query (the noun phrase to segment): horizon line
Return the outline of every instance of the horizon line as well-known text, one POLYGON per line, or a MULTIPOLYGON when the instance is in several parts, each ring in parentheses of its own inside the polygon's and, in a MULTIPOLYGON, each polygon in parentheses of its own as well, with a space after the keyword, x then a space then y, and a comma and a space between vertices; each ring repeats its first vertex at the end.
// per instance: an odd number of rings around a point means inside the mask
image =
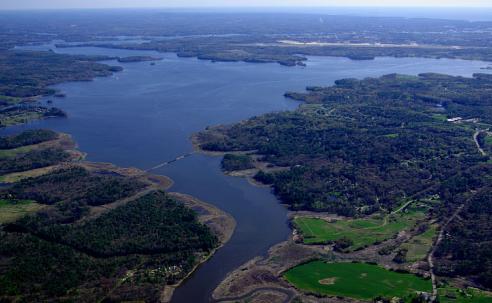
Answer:
POLYGON ((488 6, 473 6, 451 5, 447 6, 443 5, 426 6, 418 5, 420 6, 404 5, 392 5, 386 6, 370 5, 365 6, 357 5, 316 5, 310 6, 294 5, 250 6, 209 6, 204 5, 200 6, 128 6, 88 7, 71 7, 49 8, 37 7, 27 8, 0 8, 0 11, 51 11, 74 10, 114 10, 137 9, 147 10, 156 9, 185 10, 198 10, 202 9, 209 10, 215 9, 226 10, 248 10, 255 9, 253 10, 270 9, 294 9, 298 8, 303 9, 314 9, 318 8, 329 9, 338 9, 343 8, 352 9, 356 8, 361 9, 403 9, 407 8, 416 9, 492 9, 492 5, 488 6))

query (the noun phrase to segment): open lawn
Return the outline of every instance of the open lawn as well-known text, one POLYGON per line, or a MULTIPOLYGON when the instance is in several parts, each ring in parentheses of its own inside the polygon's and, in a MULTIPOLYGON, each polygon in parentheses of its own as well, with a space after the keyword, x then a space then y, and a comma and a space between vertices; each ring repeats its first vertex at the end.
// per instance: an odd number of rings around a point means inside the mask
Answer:
POLYGON ((322 261, 314 261, 293 268, 286 272, 284 276, 289 282, 299 289, 305 291, 323 295, 348 297, 365 300, 370 300, 378 296, 404 298, 410 296, 418 291, 431 292, 432 288, 431 281, 419 277, 412 274, 392 272, 376 265, 361 263, 326 263, 322 261))
POLYGON ((434 224, 430 226, 428 230, 421 234, 414 237, 408 241, 401 245, 401 247, 407 249, 406 261, 410 262, 414 262, 425 259, 433 244, 433 241, 436 235, 437 225, 434 224))
POLYGON ((446 115, 442 114, 433 114, 432 117, 437 120, 440 121, 447 121, 448 117, 446 115))
POLYGON ((21 98, 15 97, 6 96, 4 95, 0 95, 0 102, 4 102, 8 105, 13 105, 21 102, 22 100, 21 98))
POLYGON ((492 302, 492 293, 479 290, 478 289, 470 288, 463 290, 452 287, 443 287, 438 289, 439 298, 439 302, 444 303, 488 303, 492 302))
POLYGON ((43 117, 43 113, 25 111, 27 112, 24 112, 13 115, 0 114, 0 121, 3 126, 8 126, 26 123, 30 121, 41 119, 43 117))
POLYGON ((492 136, 489 135, 485 137, 485 141, 486 145, 492 145, 492 136))
POLYGON ((14 157, 19 154, 26 153, 34 149, 36 145, 31 145, 27 146, 24 146, 16 148, 10 149, 0 149, 0 158, 10 158, 14 157))
POLYGON ((13 222, 29 213, 35 212, 44 207, 39 204, 32 201, 24 200, 20 201, 0 200, 0 224, 4 224, 13 222))
POLYGON ((20 172, 12 173, 1 176, 0 177, 0 182, 7 183, 14 183, 20 181, 24 179, 38 177, 47 174, 60 167, 58 165, 54 165, 52 166, 44 167, 36 169, 20 172))
POLYGON ((392 139, 397 138, 398 138, 399 135, 395 133, 391 133, 393 134, 388 134, 384 136, 384 137, 392 139))
POLYGON ((332 222, 317 218, 303 217, 294 218, 294 223, 300 230, 304 238, 304 244, 320 244, 332 242, 345 237, 350 239, 354 243, 348 248, 352 250, 386 240, 394 236, 400 231, 413 227, 418 219, 424 219, 425 213, 418 211, 411 211, 384 217, 379 215, 363 219, 339 220, 332 222))

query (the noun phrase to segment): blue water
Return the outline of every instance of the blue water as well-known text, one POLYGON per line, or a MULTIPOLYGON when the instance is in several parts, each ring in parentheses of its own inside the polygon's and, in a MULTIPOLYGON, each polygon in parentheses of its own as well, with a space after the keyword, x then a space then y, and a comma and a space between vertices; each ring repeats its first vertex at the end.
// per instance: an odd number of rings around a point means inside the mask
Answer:
MULTIPOLYGON (((302 91, 307 85, 329 85, 339 78, 378 76, 389 73, 417 74, 423 72, 438 72, 456 75, 470 76, 489 64, 483 62, 441 59, 395 58, 378 58, 373 61, 353 61, 343 58, 321 57, 309 57, 306 67, 286 67, 275 64, 228 63, 215 63, 189 58, 179 58, 172 54, 164 54, 151 51, 129 51, 87 47, 59 49, 44 45, 30 48, 43 49, 51 48, 61 53, 120 56, 139 55, 159 56, 164 59, 152 66, 147 62, 121 64, 113 61, 107 63, 124 66, 124 71, 107 78, 98 78, 91 82, 75 82, 54 86, 66 94, 66 98, 44 98, 43 103, 49 99, 68 113, 68 119, 50 119, 1 130, 1 134, 13 133, 29 128, 48 128, 71 134, 78 143, 81 150, 88 153, 88 160, 114 163, 120 166, 146 169, 191 151, 190 135, 211 125, 231 123, 267 112, 293 110, 299 104, 283 97, 285 91, 302 91)), ((197 154, 153 172, 171 177, 175 182, 172 190, 189 194, 218 206, 233 215, 237 222, 237 229, 230 241, 192 275, 175 293, 173 302, 207 302, 213 290, 227 273, 256 256, 263 254, 273 245, 287 239, 289 234, 286 217, 287 212, 267 188, 252 187, 245 179, 224 176, 220 170, 220 158, 197 154)))

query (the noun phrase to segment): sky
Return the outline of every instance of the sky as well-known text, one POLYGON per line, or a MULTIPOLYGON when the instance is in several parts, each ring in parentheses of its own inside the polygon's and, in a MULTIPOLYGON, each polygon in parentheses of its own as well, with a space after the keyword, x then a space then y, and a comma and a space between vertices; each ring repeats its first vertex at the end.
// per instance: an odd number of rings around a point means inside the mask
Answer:
POLYGON ((134 7, 261 7, 290 6, 355 6, 404 7, 408 6, 419 7, 492 7, 492 0, 346 0, 342 1, 338 0, 0 0, 0 9, 53 9, 76 8, 108 8, 119 7, 123 8, 134 7))

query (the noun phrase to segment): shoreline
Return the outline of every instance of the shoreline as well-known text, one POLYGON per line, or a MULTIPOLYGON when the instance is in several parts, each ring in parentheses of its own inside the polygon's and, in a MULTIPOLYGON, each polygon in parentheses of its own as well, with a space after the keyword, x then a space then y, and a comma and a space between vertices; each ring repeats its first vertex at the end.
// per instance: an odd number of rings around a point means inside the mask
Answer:
MULTIPOLYGON (((221 172, 225 175, 233 177, 244 178, 253 186, 261 188, 273 188, 272 185, 260 183, 254 179, 254 176, 261 170, 265 172, 270 172, 286 170, 291 167, 282 167, 276 166, 272 167, 268 167, 272 163, 266 162, 258 161, 258 158, 262 155, 256 154, 257 150, 235 151, 226 152, 212 151, 208 151, 201 148, 198 136, 200 135, 200 132, 191 135, 190 141, 191 141, 193 148, 193 152, 213 157, 222 157, 227 154, 240 155, 249 155, 252 157, 254 168, 244 170, 226 171, 221 168, 221 172)), ((281 205, 285 205, 281 200, 276 197, 281 205)), ((219 125, 218 127, 223 127, 223 125, 219 125)))
MULTIPOLYGON (((227 243, 228 239, 218 247, 212 250, 210 253, 201 255, 201 258, 197 258, 199 261, 187 275, 175 285, 167 286, 169 299, 171 301, 174 290, 180 286, 184 282, 191 277, 195 271, 199 269, 200 265, 204 264, 208 260, 214 255, 217 250, 227 243)), ((246 178, 251 185, 259 187, 270 187, 270 185, 261 184, 256 182, 253 177, 257 168, 250 170, 227 172, 221 169, 221 172, 229 176, 241 177, 246 178)), ((212 152, 202 150, 199 146, 197 142, 193 142, 193 140, 197 138, 193 134, 192 139, 193 149, 205 155, 214 156, 223 156, 229 152, 212 152)), ((235 152, 230 152, 228 153, 234 154, 246 154, 250 152, 253 157, 257 156, 254 151, 239 151, 235 152)), ((255 164, 268 164, 265 162, 256 161, 256 157, 255 159, 255 164)), ((237 270, 240 270, 241 267, 238 267, 228 274, 226 277, 227 278, 229 274, 237 270)), ((197 200, 202 203, 207 204, 205 202, 197 200)), ((194 199, 191 195, 189 198, 194 199)), ((233 229, 230 236, 232 237, 233 229)), ((111 165, 110 163, 106 163, 107 165, 111 165)), ((171 182, 173 181, 169 179, 171 182)), ((277 168, 281 169, 280 167, 277 168)))
POLYGON ((228 243, 234 233, 236 226, 236 222, 233 216, 211 204, 200 200, 190 195, 174 192, 168 192, 168 194, 191 209, 196 209, 193 207, 200 207, 212 213, 205 215, 198 215, 200 222, 206 225, 218 236, 220 244, 208 254, 203 256, 202 257, 188 274, 177 283, 172 285, 166 285, 161 293, 161 302, 166 303, 171 302, 175 290, 191 277, 199 268, 202 265, 215 255, 218 250, 228 243), (220 221, 213 223, 207 224, 207 221, 212 221, 213 220, 220 221), (222 222, 221 228, 216 225, 221 223, 222 222))
MULTIPOLYGON (((200 257, 200 258, 191 271, 177 283, 170 285, 165 285, 161 291, 160 302, 165 303, 171 302, 175 290, 194 274, 199 267, 213 257, 217 251, 225 245, 233 236, 236 226, 236 222, 233 216, 210 203, 198 199, 190 195, 177 192, 168 192, 174 183, 172 179, 166 176, 153 174, 149 173, 137 168, 122 168, 111 163, 82 161, 76 164, 80 165, 90 170, 105 170, 120 174, 128 177, 132 177, 146 180, 146 182, 152 183, 147 191, 163 190, 171 197, 197 213, 198 220, 209 228, 219 238, 219 245, 209 253, 200 257)), ((119 207, 121 203, 130 202, 128 201, 114 201, 113 205, 118 204, 115 208, 119 207)), ((107 204, 103 211, 109 211, 110 209, 107 204)))
POLYGON ((195 212, 200 223, 208 227, 213 234, 217 236, 218 240, 218 246, 206 254, 198 255, 197 261, 193 268, 181 279, 177 283, 170 285, 165 285, 161 288, 160 302, 166 303, 171 301, 174 291, 185 281, 190 278, 197 269, 208 260, 231 239, 236 227, 236 222, 233 216, 217 207, 212 204, 202 201, 190 195, 180 193, 167 191, 173 186, 174 182, 172 179, 164 175, 153 174, 138 168, 132 167, 121 167, 112 163, 104 162, 93 162, 84 160, 87 154, 78 150, 78 145, 71 135, 59 132, 58 137, 52 140, 33 145, 35 149, 40 149, 52 147, 57 147, 62 149, 71 155, 70 159, 52 166, 4 175, 2 178, 6 178, 6 183, 16 183, 23 179, 31 177, 35 177, 47 174, 58 169, 64 169, 74 167, 80 167, 93 172, 103 172, 118 175, 140 181, 147 185, 145 188, 134 194, 101 206, 96 206, 92 207, 88 215, 79 221, 79 223, 86 221, 93 220, 105 213, 112 211, 131 202, 136 200, 140 197, 155 191, 163 191, 170 197, 195 212))
MULTIPOLYGON (((309 303, 320 302, 362 302, 354 298, 346 297, 342 299, 331 296, 319 296, 304 292, 288 282, 283 278, 283 273, 292 268, 310 260, 319 259, 337 260, 343 262, 372 262, 376 260, 386 268, 389 262, 381 262, 382 258, 378 258, 374 253, 377 247, 402 240, 400 234, 395 238, 387 239, 380 244, 372 245, 364 250, 346 254, 334 252, 331 244, 307 245, 299 241, 299 232, 292 222, 298 216, 318 218, 329 221, 334 220, 344 220, 348 218, 331 213, 323 212, 319 213, 310 211, 293 211, 277 197, 278 202, 288 210, 286 218, 289 223, 290 234, 288 239, 274 245, 269 248, 266 256, 255 256, 238 267, 227 273, 225 277, 212 292, 212 302, 233 302, 237 300, 252 299, 255 303, 257 298, 264 297, 273 302, 289 302, 295 298, 301 298, 309 303)), ((211 152, 201 148, 200 133, 196 133, 191 136, 194 151, 205 155, 222 157, 226 154, 247 154, 251 156, 255 168, 237 171, 229 171, 221 170, 225 175, 246 178, 251 185, 261 187, 271 187, 273 186, 259 183, 253 178, 257 171, 269 171, 290 168, 286 167, 269 167, 267 162, 257 161, 260 156, 254 151, 211 152)), ((212 136, 214 135, 214 128, 210 128, 205 131, 212 136)), ((402 269, 401 266, 392 264, 391 269, 402 269)), ((422 273, 415 269, 409 273, 422 273)), ((218 125, 219 129, 228 126, 218 125)))
MULTIPOLYGON (((476 61, 481 61, 485 63, 491 63, 492 59, 484 56, 465 55, 443 54, 433 52, 444 50, 449 52, 467 50, 484 50, 487 48, 462 46, 422 45, 401 45, 376 42, 367 44, 355 44, 340 42, 328 45, 306 44, 303 42, 296 44, 283 43, 280 40, 275 43, 265 44, 265 46, 276 47, 280 49, 292 48, 299 50, 286 55, 291 56, 292 61, 284 61, 280 58, 273 57, 266 60, 258 59, 220 57, 213 54, 205 53, 194 53, 182 52, 174 50, 160 49, 157 47, 141 47, 141 44, 129 45, 126 47, 116 44, 98 43, 94 43, 90 41, 81 41, 76 44, 55 44, 56 48, 65 48, 92 47, 121 50, 144 51, 152 51, 160 53, 171 53, 181 58, 195 58, 198 60, 208 61, 213 63, 218 62, 238 62, 262 64, 277 64, 288 67, 306 67, 310 57, 330 57, 345 58, 354 61, 367 60, 371 61, 380 57, 403 58, 416 58, 441 59, 476 61), (410 52, 400 56, 383 52, 386 50, 410 51, 415 50, 429 53, 415 54, 410 52), (353 50, 367 50, 377 52, 369 55, 352 55, 353 50), (336 52, 341 48, 342 53, 336 52), (303 49, 312 52, 302 51, 303 49)), ((253 43, 252 46, 263 46, 261 42, 257 43, 253 43)), ((244 44, 247 47, 252 45, 244 44)))
MULTIPOLYGON (((165 303, 171 302, 175 290, 194 274, 199 267, 213 257, 217 251, 225 245, 231 238, 234 233, 236 226, 236 222, 233 216, 210 203, 198 199, 190 195, 177 192, 168 192, 174 183, 172 179, 166 176, 153 174, 149 173, 137 168, 122 168, 111 163, 82 161, 78 164, 90 170, 105 170, 120 174, 129 177, 143 179, 152 184, 147 191, 163 190, 171 197, 197 213, 198 220, 209 228, 219 238, 219 245, 209 253, 200 257, 192 269, 177 283, 170 285, 165 285, 161 291, 160 302, 165 303)), ((124 203, 130 201, 114 201, 112 205, 124 203)), ((106 205, 103 211, 108 211, 108 205, 106 205)), ((117 208, 122 205, 116 205, 117 208)))

